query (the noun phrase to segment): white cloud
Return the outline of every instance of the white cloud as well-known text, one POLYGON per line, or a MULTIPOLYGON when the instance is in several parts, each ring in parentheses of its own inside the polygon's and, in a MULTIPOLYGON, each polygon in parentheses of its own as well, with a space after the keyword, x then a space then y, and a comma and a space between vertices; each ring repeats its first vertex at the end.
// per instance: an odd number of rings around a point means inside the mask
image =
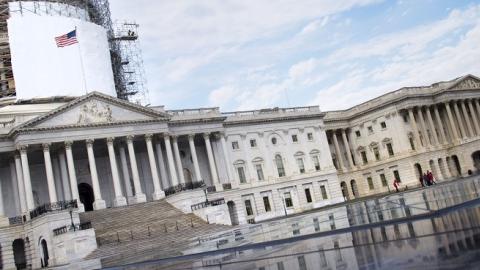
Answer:
POLYGON ((288 73, 291 79, 295 81, 303 78, 311 73, 317 65, 317 61, 315 59, 311 58, 310 59, 300 62, 291 66, 288 73))
POLYGON ((212 91, 209 95, 209 104, 212 106, 218 106, 223 107, 230 103, 233 98, 238 94, 238 90, 236 89, 232 86, 228 85, 229 86, 223 86, 212 91))

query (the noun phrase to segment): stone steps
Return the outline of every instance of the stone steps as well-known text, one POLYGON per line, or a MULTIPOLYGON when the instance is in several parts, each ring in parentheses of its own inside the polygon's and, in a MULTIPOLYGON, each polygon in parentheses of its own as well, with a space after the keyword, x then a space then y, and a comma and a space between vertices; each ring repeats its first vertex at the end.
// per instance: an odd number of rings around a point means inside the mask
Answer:
POLYGON ((184 250, 199 237, 229 229, 228 226, 208 224, 198 217, 192 214, 185 214, 164 200, 122 207, 105 209, 79 214, 81 222, 91 222, 95 231, 99 248, 89 255, 86 259, 101 259, 103 267, 112 266, 141 261, 181 255, 184 250))

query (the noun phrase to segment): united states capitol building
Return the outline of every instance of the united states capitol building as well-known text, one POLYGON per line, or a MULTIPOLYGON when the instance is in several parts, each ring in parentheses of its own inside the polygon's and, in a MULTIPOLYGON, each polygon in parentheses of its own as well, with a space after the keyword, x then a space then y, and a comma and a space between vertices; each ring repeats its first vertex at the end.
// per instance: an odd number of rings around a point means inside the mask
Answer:
MULTIPOLYGON (((427 86, 405 87, 345 110, 324 112, 317 106, 286 108, 272 108, 248 111, 222 112, 218 107, 176 110, 154 105, 142 106, 128 98, 138 92, 128 90, 129 82, 122 88, 114 56, 109 60, 113 70, 100 70, 102 78, 111 78, 113 89, 83 92, 73 95, 53 91, 52 95, 36 96, 40 90, 43 82, 35 76, 39 89, 27 89, 31 82, 24 82, 21 61, 16 61, 14 56, 30 48, 22 48, 15 40, 23 33, 17 29, 30 23, 30 17, 12 15, 19 1, 3 1, 11 10, 4 20, 11 20, 1 42, 10 50, 7 58, 3 58, 0 84, 3 97, 0 108, 0 229, 1 262, 4 269, 73 265, 97 249, 96 231, 80 221, 82 213, 94 213, 110 208, 126 209, 130 206, 156 201, 164 201, 185 214, 192 214, 210 224, 241 225, 277 218, 358 198, 393 191, 393 179, 401 180, 401 190, 420 186, 419 177, 430 170, 439 182, 477 173, 480 167, 480 79, 472 74, 427 86), (76 230, 66 230, 70 223, 76 230)), ((98 49, 100 53, 118 50, 110 40, 133 41, 134 35, 109 37, 114 31, 96 21, 92 14, 77 13, 75 19, 82 23, 93 24, 102 29, 105 46, 98 49)), ((85 11, 82 1, 64 1, 56 15, 38 13, 38 23, 50 24, 50 18, 72 20, 72 13, 61 13, 66 9, 85 11)), ((106 1, 86 1, 90 8, 102 9, 106 1)), ((87 75, 86 81, 95 86, 96 81, 87 75)), ((91 62, 92 69, 99 67, 91 62)))

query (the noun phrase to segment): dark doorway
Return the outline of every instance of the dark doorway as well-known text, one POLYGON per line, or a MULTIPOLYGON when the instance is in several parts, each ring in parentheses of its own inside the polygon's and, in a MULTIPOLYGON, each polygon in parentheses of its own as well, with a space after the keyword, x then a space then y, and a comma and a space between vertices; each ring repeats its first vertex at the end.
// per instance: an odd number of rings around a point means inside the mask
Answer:
POLYGON ((347 184, 343 181, 342 180, 341 185, 342 194, 345 199, 345 200, 349 200, 350 199, 349 197, 348 188, 347 184))
POLYGON ((85 211, 93 211, 94 194, 93 191, 92 187, 89 184, 85 183, 80 183, 78 186, 79 195, 81 203, 84 205, 85 211))
POLYGON ((473 163, 476 170, 478 173, 480 170, 480 151, 475 151, 477 152, 472 153, 471 158, 472 156, 473 163))
POLYGON ((44 267, 48 267, 48 265, 49 257, 47 244, 45 239, 42 239, 41 242, 41 247, 42 253, 41 264, 42 268, 44 267))
POLYGON ((423 172, 420 164, 419 163, 415 163, 414 165, 417 179, 420 179, 421 176, 423 176, 423 172))
POLYGON ((27 265, 25 253, 25 247, 24 240, 22 239, 18 239, 14 240, 12 245, 14 256, 14 262, 17 269, 26 269, 27 265))
POLYGON ((350 182, 351 187, 352 191, 353 197, 356 198, 359 196, 356 182, 353 178, 350 182))
POLYGON ((236 207, 234 202, 233 201, 229 201, 227 204, 231 220, 232 225, 237 225, 239 224, 238 219, 236 207))
POLYGON ((453 161, 455 166, 456 171, 458 176, 461 176, 462 172, 460 163, 458 157, 455 155, 453 155, 452 158, 453 161))

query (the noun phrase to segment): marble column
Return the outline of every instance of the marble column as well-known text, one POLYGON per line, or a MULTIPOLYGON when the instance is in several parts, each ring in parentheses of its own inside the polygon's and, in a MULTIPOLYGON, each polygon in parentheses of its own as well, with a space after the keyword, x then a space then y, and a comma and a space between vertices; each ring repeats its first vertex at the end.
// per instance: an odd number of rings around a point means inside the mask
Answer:
POLYGON ((171 187, 175 187, 179 184, 178 181, 173 155, 171 145, 170 139, 170 135, 166 133, 164 135, 164 139, 166 150, 168 165, 169 170, 171 179, 170 178, 171 187))
POLYGON ((443 123, 443 119, 442 121, 441 116, 438 109, 438 105, 436 104, 432 107, 434 107, 435 118, 438 126, 443 144, 447 144, 448 142, 448 141, 444 128, 443 123))
POLYGON ((123 196, 121 187, 120 183, 120 179, 117 165, 115 152, 114 147, 114 139, 113 137, 109 137, 108 139, 107 137, 107 145, 110 164, 113 185, 115 197, 113 200, 113 204, 115 207, 122 206, 126 205, 127 203, 126 198, 123 196))
POLYGON ((14 201, 15 212, 16 214, 21 213, 22 213, 22 208, 21 208, 19 195, 17 181, 15 165, 15 161, 14 160, 10 160, 9 164, 10 174, 10 184, 12 187, 12 193, 14 201))
POLYGON ((22 214, 27 212, 27 207, 25 193, 25 188, 24 184, 22 168, 21 163, 20 156, 19 154, 15 154, 14 159, 15 171, 16 179, 16 183, 15 183, 17 187, 20 206, 20 213, 23 213, 22 214))
POLYGON ((79 208, 79 209, 82 213, 84 211, 84 207, 81 201, 80 200, 78 189, 78 185, 77 181, 73 155, 72 150, 72 146, 73 142, 71 141, 66 141, 65 144, 65 150, 67 162, 68 172, 70 183, 72 198, 73 200, 77 200, 77 204, 79 208))
POLYGON ((86 142, 88 159, 89 163, 91 178, 93 191, 94 195, 94 200, 95 198, 93 205, 94 210, 97 210, 106 208, 106 204, 104 200, 102 199, 101 195, 101 191, 99 183, 97 170, 96 167, 96 163, 93 148, 93 144, 94 140, 92 139, 87 139, 86 142))
POLYGON ((476 113, 477 111, 477 117, 480 121, 480 99, 473 99, 472 102, 474 106, 475 104, 476 113))
POLYGON ((158 174, 158 170, 157 169, 155 156, 152 143, 152 134, 146 134, 145 137, 146 144, 149 161, 150 168, 151 172, 153 185, 154 187, 154 191, 152 195, 152 199, 155 200, 159 200, 165 197, 165 195, 161 188, 160 181, 158 174))
POLYGON ((210 133, 205 133, 203 134, 207 152, 208 161, 211 174, 212 178, 212 182, 216 187, 217 191, 219 191, 223 190, 223 188, 219 181, 215 163, 213 155, 213 153, 210 140, 210 133))
POLYGON ((225 168, 227 172, 228 182, 234 182, 234 177, 232 173, 231 162, 228 153, 225 135, 224 131, 220 133, 220 138, 222 150, 223 153, 226 166, 226 168, 225 168))
POLYGON ((19 147, 19 148, 21 160, 21 164, 23 176, 25 193, 26 199, 27 211, 33 210, 35 207, 31 182, 29 164, 27 152, 27 147, 29 146, 23 145, 19 147))
POLYGON ((346 134, 345 129, 341 129, 342 136, 344 147, 346 151, 347 155, 347 159, 349 164, 350 169, 353 169, 354 167, 351 150, 350 149, 346 134))
POLYGON ((125 148, 123 144, 122 143, 119 147, 119 151, 121 164, 122 168, 122 173, 125 190, 125 191, 127 198, 131 198, 133 195, 132 187, 130 179, 130 175, 126 156, 125 148))
POLYGON ((454 101, 453 104, 456 117, 456 121, 460 129, 462 139, 463 138, 467 138, 467 136, 465 128, 462 121, 460 111, 458 107, 457 101, 454 101))
POLYGON ((180 184, 185 184, 184 174, 183 172, 183 168, 182 164, 178 146, 178 137, 175 135, 173 135, 172 138, 173 148, 175 161, 176 163, 177 173, 178 179, 180 184))
POLYGON ((421 107, 418 107, 417 112, 418 117, 422 134, 423 135, 424 143, 423 147, 429 147, 427 146, 431 145, 430 138, 429 138, 423 115, 423 112, 421 107))
POLYGON ((465 100, 461 100, 460 102, 462 111, 464 116, 464 119, 466 123, 468 133, 467 137, 474 137, 475 135, 473 131, 473 130, 470 118, 466 109, 465 100))
POLYGON ((156 149, 157 158, 158 162, 158 166, 160 174, 161 181, 163 190, 167 189, 170 186, 168 182, 168 175, 165 166, 165 161, 163 155, 161 144, 158 140, 155 145, 156 149))
POLYGON ((46 173, 48 190, 49 195, 50 203, 54 203, 58 201, 57 198, 55 186, 55 179, 54 179, 52 166, 49 148, 50 144, 46 143, 42 145, 43 147, 44 161, 46 173))
POLYGON ((416 123, 413 111, 413 108, 408 108, 408 112, 410 123, 412 127, 413 131, 413 136, 415 145, 415 149, 417 149, 417 150, 422 147, 419 136, 419 132, 418 127, 416 123))
POLYGON ((133 184, 134 184, 135 194, 132 199, 132 203, 141 203, 146 202, 146 197, 144 193, 142 191, 140 180, 137 163, 136 160, 135 151, 133 143, 133 141, 134 136, 130 135, 126 137, 127 139, 127 148, 128 148, 130 164, 132 172, 133 184))
POLYGON ((9 220, 7 216, 6 218, 5 212, 3 195, 2 194, 2 181, 0 181, 0 227, 8 227, 9 225, 9 220))
POLYGON ((64 151, 59 151, 58 155, 60 170, 61 177, 63 190, 63 193, 65 200, 72 200, 71 191, 70 186, 68 182, 69 180, 66 162, 65 155, 64 151))
POLYGON ((480 129, 479 120, 477 115, 473 106, 472 100, 471 99, 466 102, 468 102, 468 106, 471 114, 474 125, 475 131, 476 136, 480 136, 480 129))
POLYGON ((195 147, 194 140, 195 134, 189 134, 188 136, 189 146, 193 162, 196 181, 201 181, 203 180, 201 176, 197 155, 195 147))
POLYGON ((457 141, 461 138, 459 136, 457 127, 454 120, 453 115, 451 111, 450 105, 447 101, 445 104, 445 105, 447 113, 452 131, 453 135, 452 142, 457 141))
POLYGON ((434 140, 434 145, 439 145, 440 143, 433 120, 430 109, 429 107, 426 107, 427 121, 428 121, 431 133, 434 140))
POLYGON ((332 130, 332 138, 333 138, 336 155, 336 159, 338 163, 339 168, 337 169, 344 171, 345 169, 345 167, 343 161, 342 154, 341 154, 339 145, 336 133, 336 130, 332 130))

